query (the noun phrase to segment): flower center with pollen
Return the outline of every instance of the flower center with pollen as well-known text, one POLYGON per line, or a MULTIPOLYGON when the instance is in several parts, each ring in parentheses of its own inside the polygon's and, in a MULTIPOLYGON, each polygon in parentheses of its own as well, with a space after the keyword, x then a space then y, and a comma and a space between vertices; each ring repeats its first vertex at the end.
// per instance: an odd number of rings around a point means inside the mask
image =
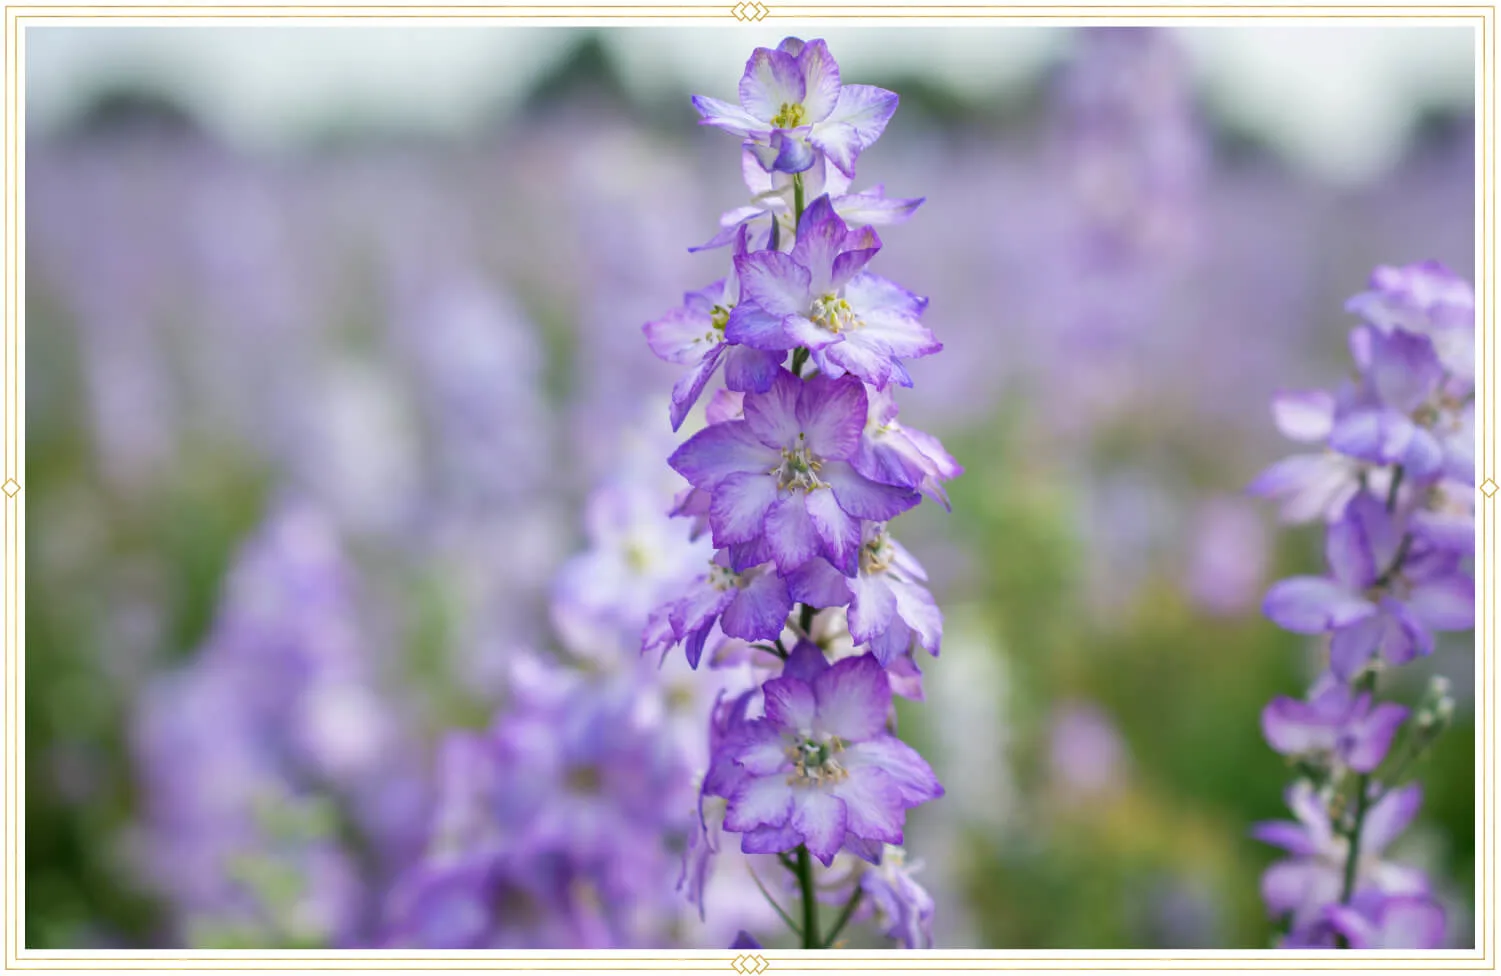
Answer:
POLYGON ((846 749, 844 742, 836 736, 820 740, 798 734, 783 752, 794 767, 786 781, 789 786, 820 786, 826 783, 837 783, 847 778, 848 774, 835 757, 846 749))
POLYGON ((810 309, 809 317, 818 327, 837 335, 844 331, 856 329, 863 324, 845 299, 832 294, 827 294, 814 300, 810 309))
POLYGON ((895 553, 888 543, 888 538, 884 529, 874 539, 863 545, 860 551, 860 571, 862 575, 876 575, 886 572, 890 566, 895 553))
POLYGON ((807 491, 826 486, 817 476, 822 466, 822 462, 810 453, 809 448, 804 445, 804 434, 799 432, 797 446, 790 448, 783 448, 781 452, 782 460, 770 473, 777 477, 779 488, 798 491, 807 491))
POLYGON ((772 126, 779 129, 786 129, 795 128, 803 124, 806 116, 802 103, 782 103, 778 112, 771 121, 772 126))
POLYGON ((710 321, 711 329, 704 336, 704 341, 709 343, 716 344, 724 341, 724 335, 731 309, 723 305, 715 304, 710 311, 710 321))
POLYGON ((708 576, 708 583, 716 592, 724 592, 733 587, 743 585, 739 575, 727 568, 711 561, 708 576))

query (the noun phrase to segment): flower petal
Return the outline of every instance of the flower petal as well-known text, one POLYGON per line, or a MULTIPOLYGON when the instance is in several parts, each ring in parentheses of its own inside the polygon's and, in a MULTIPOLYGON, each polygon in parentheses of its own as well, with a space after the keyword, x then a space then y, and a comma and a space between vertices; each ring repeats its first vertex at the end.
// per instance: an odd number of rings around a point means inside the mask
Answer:
POLYGON ((1274 398, 1272 408, 1276 425, 1281 433, 1292 440, 1309 443, 1325 442, 1332 430, 1335 416, 1335 399, 1330 393, 1320 390, 1314 391, 1281 393, 1274 398))
POLYGON ((853 178, 856 159, 861 151, 877 140, 897 108, 898 96, 891 92, 868 85, 843 85, 833 112, 824 120, 814 126, 809 140, 845 175, 853 178))
POLYGON ((1475 584, 1473 579, 1463 574, 1455 574, 1415 584, 1406 601, 1411 612, 1429 629, 1443 631, 1467 630, 1474 627, 1475 611, 1475 584))
POLYGON ((714 545, 719 549, 733 544, 750 542, 763 533, 768 511, 777 500, 779 491, 776 479, 764 473, 736 473, 727 478, 714 487, 709 516, 714 545))
POLYGON ((848 743, 862 742, 884 734, 891 703, 890 685, 884 670, 870 654, 840 660, 816 678, 812 691, 818 703, 814 730, 836 736, 848 743))
POLYGON ((744 420, 711 425, 695 435, 677 449, 669 459, 669 465, 697 488, 711 488, 731 475, 739 473, 766 472, 780 460, 780 454, 758 441, 744 420))
POLYGON ((810 734, 816 725, 818 705, 812 686, 795 678, 784 676, 767 682, 763 687, 764 705, 767 720, 780 728, 806 734, 810 734))
POLYGON ((736 270, 739 276, 743 299, 748 299, 770 314, 782 317, 807 313, 811 302, 810 286, 811 278, 809 271, 787 254, 777 251, 758 251, 735 259, 736 270))
MULTIPOLYGON (((767 546, 780 574, 789 574, 820 553, 820 536, 810 515, 808 501, 811 496, 798 492, 792 492, 781 497, 768 512, 765 524, 765 537, 767 546)), ((815 491, 813 495, 828 493, 815 491)))
POLYGON ((799 399, 803 391, 803 382, 785 370, 779 370, 770 388, 765 393, 749 394, 744 398, 744 416, 752 431, 764 445, 781 449, 792 449, 799 445, 799 436, 803 431, 798 410, 799 399))
POLYGON ((871 766, 879 768, 898 782, 907 805, 914 806, 942 796, 944 791, 929 765, 915 750, 894 736, 885 735, 849 746, 842 755, 841 765, 852 771, 858 766, 871 766))
POLYGON ((1361 832, 1361 849, 1363 853, 1378 854, 1402 833, 1417 814, 1422 802, 1422 789, 1417 783, 1390 791, 1367 811, 1361 832))
POLYGON ((738 591, 726 609, 721 620, 721 627, 727 635, 749 641, 775 640, 780 636, 793 605, 786 582, 773 572, 764 572, 751 576, 738 591))
POLYGON ((768 132, 770 127, 767 121, 756 118, 739 107, 724 101, 705 96, 693 96, 691 102, 701 115, 700 124, 713 126, 742 137, 768 132))
POLYGON ((795 344, 789 337, 783 322, 785 316, 769 312, 752 300, 740 302, 732 309, 726 323, 725 334, 726 341, 740 347, 769 352, 784 351, 795 344))
POLYGON ((829 484, 841 508, 854 517, 872 521, 887 521, 918 504, 922 497, 910 488, 874 482, 857 473, 851 465, 843 461, 826 461, 818 476, 829 484))
POLYGON ((730 391, 749 393, 767 392, 775 380, 786 354, 778 351, 764 351, 743 346, 731 346, 725 349, 725 382, 730 391))
POLYGON ((806 563, 787 578, 787 584, 793 600, 819 609, 844 605, 850 601, 850 591, 847 585, 848 578, 824 559, 816 558, 806 563))
POLYGON ((852 378, 833 379, 820 375, 804 382, 797 408, 798 419, 811 452, 826 460, 847 460, 857 451, 867 418, 868 400, 863 384, 852 378))
POLYGON ((867 766, 850 773, 846 778, 838 781, 830 788, 832 793, 844 802, 847 812, 847 831, 865 839, 898 845, 902 843, 905 809, 903 794, 894 780, 877 768, 867 766))
POLYGON ((803 100, 806 122, 811 123, 821 122, 834 111, 841 88, 841 82, 839 69, 824 40, 818 39, 806 44, 797 55, 796 59, 804 79, 805 94, 803 100))
POLYGON ((780 774, 763 777, 748 777, 730 796, 724 824, 725 829, 737 832, 745 832, 761 826, 779 827, 787 824, 792 814, 793 802, 793 790, 780 774))
POLYGON ((739 87, 739 96, 746 113, 768 123, 780 113, 783 105, 801 105, 806 94, 806 90, 803 73, 796 59, 784 52, 765 48, 757 48, 747 62, 739 87))
POLYGON ((726 347, 721 344, 710 348, 705 356, 674 384, 671 394, 670 419, 673 431, 678 431, 684 420, 698 400, 705 386, 718 366, 726 347))
POLYGON ((790 825, 803 836, 803 841, 809 852, 826 866, 830 865, 843 843, 846 831, 847 817, 846 804, 835 796, 817 789, 797 789, 790 825))
POLYGON ((833 565, 851 577, 856 574, 858 563, 858 554, 861 542, 861 531, 859 522, 840 507, 832 491, 825 489, 817 489, 806 494, 805 510, 820 544, 820 552, 833 565))
POLYGON ((861 573, 846 581, 851 597, 847 620, 851 638, 858 644, 865 644, 890 627, 897 608, 896 595, 884 575, 871 576, 861 573))
POLYGON ((1283 628, 1297 633, 1316 634, 1348 626, 1375 613, 1375 606, 1335 581, 1324 577, 1295 577, 1277 582, 1267 593, 1263 606, 1264 615, 1283 628))

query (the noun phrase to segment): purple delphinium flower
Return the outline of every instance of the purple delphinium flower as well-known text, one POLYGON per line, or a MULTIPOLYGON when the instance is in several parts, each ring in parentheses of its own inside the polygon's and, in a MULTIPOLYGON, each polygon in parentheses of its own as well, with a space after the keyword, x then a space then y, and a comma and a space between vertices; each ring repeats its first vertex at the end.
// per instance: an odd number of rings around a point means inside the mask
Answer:
MULTIPOLYGON (((1248 487, 1249 493, 1280 500, 1282 519, 1291 524, 1319 519, 1336 520, 1359 489, 1359 476, 1363 468, 1359 461, 1329 450, 1317 453, 1293 455, 1276 462, 1259 475, 1248 487)), ((1290 439, 1305 443, 1326 443, 1333 429, 1337 406, 1334 396, 1324 391, 1280 393, 1273 401, 1273 415, 1279 430, 1290 439)))
POLYGON ((879 865, 865 868, 861 875, 860 884, 879 918, 883 920, 883 931, 886 936, 895 940, 908 949, 920 950, 931 949, 934 943, 933 922, 935 907, 932 896, 912 878, 922 867, 921 862, 907 863, 903 848, 887 845, 883 850, 879 865))
POLYGON ((743 138, 765 169, 791 173, 807 171, 824 155, 846 176, 854 177, 854 164, 860 152, 877 140, 898 105, 896 94, 867 85, 842 85, 838 67, 822 39, 807 43, 788 37, 775 49, 757 48, 749 59, 739 86, 740 107, 706 96, 695 96, 692 101, 702 116, 702 124, 715 126, 743 138))
POLYGON ((1331 674, 1325 674, 1314 686, 1306 702, 1280 696, 1267 705, 1262 715, 1262 727, 1267 740, 1277 752, 1291 756, 1322 756, 1335 758, 1343 765, 1362 773, 1372 772, 1383 760, 1398 728, 1410 713, 1406 707, 1392 703, 1373 704, 1373 696, 1367 692, 1358 694, 1331 674))
MULTIPOLYGON (((1273 821, 1257 824, 1251 833, 1256 839, 1285 849, 1291 856, 1273 863, 1262 877, 1262 895, 1273 917, 1291 915, 1294 930, 1315 920, 1325 907, 1340 901, 1350 844, 1346 836, 1335 829, 1323 800, 1308 781, 1300 781, 1289 788, 1285 800, 1299 821, 1273 821)), ((1366 811, 1361 828, 1353 895, 1371 891, 1392 895, 1427 895, 1430 883, 1422 872, 1381 860, 1383 851, 1409 825, 1421 804, 1422 790, 1415 784, 1386 792, 1366 811)))
POLYGON ((1475 298, 1473 286, 1440 263, 1429 261, 1399 267, 1381 266, 1372 273, 1369 290, 1353 297, 1346 303, 1346 309, 1359 315, 1381 332, 1401 331, 1428 337, 1445 367, 1454 376, 1474 380, 1474 324, 1475 298))
POLYGON ((873 656, 854 657, 830 666, 816 649, 801 652, 795 669, 790 658, 787 673, 763 686, 766 716, 746 722, 723 743, 704 789, 728 799, 725 828, 743 834, 742 849, 749 853, 778 853, 801 845, 827 866, 851 838, 863 850, 873 843, 901 844, 906 809, 942 795, 942 789, 925 761, 885 729, 892 696, 886 675, 873 656))
POLYGON ((884 668, 908 653, 916 642, 935 657, 939 652, 942 634, 942 615, 931 595, 922 584, 928 577, 919 563, 887 533, 884 523, 869 522, 863 526, 858 572, 849 578, 821 559, 810 560, 787 579, 793 600, 818 608, 847 605, 849 635, 857 645, 867 646, 884 668))
POLYGON ((1380 500, 1365 492, 1350 502, 1343 517, 1329 528, 1326 551, 1331 577, 1296 577, 1279 582, 1269 590, 1263 607, 1267 616, 1283 628, 1300 633, 1333 633, 1330 650, 1332 671, 1346 681, 1376 653, 1395 666, 1431 652, 1434 630, 1462 630, 1473 626, 1474 582, 1459 569, 1459 555, 1410 543, 1396 519, 1380 500))
POLYGON ((894 381, 906 387, 912 384, 901 361, 940 352, 942 346, 919 319, 928 301, 885 279, 862 270, 881 248, 879 239, 869 227, 853 232, 836 214, 826 195, 815 201, 803 215, 792 252, 762 250, 735 258, 744 299, 731 314, 724 333, 730 341, 773 352, 806 347, 821 372, 835 378, 849 372, 881 390, 894 381))
POLYGON ((869 415, 866 428, 853 462, 859 472, 874 480, 910 486, 949 510, 949 500, 941 482, 953 479, 963 473, 963 469, 946 450, 936 437, 897 422, 898 408, 891 390, 868 387, 869 415))
POLYGON ((666 649, 684 641, 688 664, 697 669, 706 642, 717 624, 724 635, 749 641, 778 639, 794 604, 786 582, 769 563, 737 573, 729 568, 727 552, 720 550, 710 562, 709 572, 695 579, 681 598, 655 611, 643 638, 643 650, 666 649))
MULTIPOLYGON (((777 237, 784 245, 780 250, 791 250, 797 229, 793 222, 795 191, 793 178, 788 174, 764 171, 755 153, 747 148, 742 156, 742 172, 746 186, 753 196, 752 204, 726 212, 720 217, 721 230, 713 239, 689 251, 709 250, 733 242, 745 229, 750 248, 756 250, 770 246, 773 221, 777 226, 777 237), (756 226, 766 219, 766 227, 756 226)), ((850 227, 895 225, 905 222, 923 202, 923 198, 905 199, 886 198, 883 184, 858 193, 849 193, 851 179, 823 159, 801 175, 805 198, 814 199, 827 194, 835 213, 850 227)))
POLYGON ((715 424, 695 435, 672 455, 669 463, 696 487, 711 492, 709 519, 715 546, 730 549, 730 568, 738 572, 771 559, 783 575, 821 554, 848 575, 855 575, 860 541, 860 519, 886 520, 915 505, 920 498, 907 488, 878 483, 859 474, 849 462, 865 423, 867 401, 864 386, 850 376, 836 380, 821 375, 805 382, 783 370, 769 392, 745 396, 745 419, 715 424))
MULTIPOLYGON (((686 293, 681 307, 643 326, 643 330, 654 353, 665 361, 692 367, 673 387, 670 414, 673 430, 677 431, 722 362, 725 368, 725 381, 730 390, 742 392, 765 392, 770 386, 786 354, 726 342, 726 326, 739 301, 740 286, 738 275, 731 275, 699 291, 686 293)), ((737 256, 745 254, 746 233, 743 228, 738 234, 735 252, 737 256)))

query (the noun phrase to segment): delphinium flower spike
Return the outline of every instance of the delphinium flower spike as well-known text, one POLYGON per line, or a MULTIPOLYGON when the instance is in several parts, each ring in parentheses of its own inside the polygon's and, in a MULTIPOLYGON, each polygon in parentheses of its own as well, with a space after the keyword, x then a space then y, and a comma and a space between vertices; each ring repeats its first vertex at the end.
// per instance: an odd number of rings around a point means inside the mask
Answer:
POLYGON ((1295 455, 1268 468, 1250 490, 1280 500, 1286 521, 1326 520, 1326 575, 1282 579, 1267 593, 1263 611, 1279 626, 1299 634, 1327 635, 1327 668, 1303 700, 1279 696, 1262 713, 1263 732, 1271 747, 1292 759, 1301 776, 1286 795, 1297 821, 1257 825, 1254 836, 1288 852, 1263 875, 1263 895, 1271 915, 1285 925, 1282 945, 1290 947, 1437 948, 1444 944, 1446 920, 1423 872, 1383 860, 1382 853, 1419 812, 1421 787, 1396 783, 1411 763, 1431 746, 1452 716, 1445 680, 1435 677, 1426 696, 1411 707, 1375 699, 1380 673, 1432 653, 1436 632, 1469 630, 1474 624, 1474 582, 1467 565, 1473 557, 1474 296, 1470 285, 1436 263, 1376 269, 1370 288, 1346 305, 1363 320, 1350 333, 1356 374, 1338 390, 1282 394, 1273 405, 1278 426, 1292 439, 1322 446, 1321 453, 1295 455))
POLYGON ((933 903, 902 863, 905 812, 944 793, 927 763, 893 734, 892 695, 921 696, 915 648, 938 654, 943 621, 919 563, 891 537, 888 523, 927 496, 947 505, 942 483, 963 470, 934 437, 896 423, 895 387, 913 385, 905 364, 943 348, 921 320, 928 300, 867 269, 883 245, 872 226, 902 223, 922 200, 886 198, 882 187, 851 193, 857 157, 880 136, 898 104, 895 93, 844 82, 825 42, 790 39, 752 53, 740 84, 740 107, 707 97, 693 99, 705 122, 742 138, 742 170, 753 204, 723 215, 719 233, 695 252, 734 243, 724 277, 643 329, 657 355, 690 368, 673 392, 670 420, 676 431, 724 362, 724 386, 707 403, 707 422, 672 454, 668 463, 692 485, 676 506, 716 548, 704 572, 654 611, 642 637, 643 651, 665 656, 681 645, 691 667, 750 669, 756 685, 723 694, 709 721, 710 758, 699 791, 696 829, 685 856, 684 888, 702 913, 704 886, 726 834, 739 834, 753 878, 804 948, 830 948, 851 922, 875 914, 890 937, 911 948, 931 946, 933 903), (840 906, 821 920, 820 899, 834 896, 840 906))

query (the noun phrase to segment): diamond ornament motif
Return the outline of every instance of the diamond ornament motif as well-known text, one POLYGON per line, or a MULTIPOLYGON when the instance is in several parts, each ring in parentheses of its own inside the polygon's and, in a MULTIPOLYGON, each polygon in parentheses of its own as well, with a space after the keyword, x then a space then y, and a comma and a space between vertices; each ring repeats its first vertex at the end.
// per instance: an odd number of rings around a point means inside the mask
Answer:
POLYGON ((738 20, 745 22, 757 22, 765 18, 769 12, 767 7, 760 3, 752 0, 749 2, 742 2, 731 8, 731 14, 738 20))
POLYGON ((742 974, 760 974, 769 968, 769 964, 765 958, 758 954, 742 954, 734 958, 731 962, 731 968, 742 974))
POLYGON ((21 485, 12 478, 6 480, 3 486, 3 490, 7 497, 13 498, 21 491, 21 485))
POLYGON ((1485 482, 1480 485, 1480 491, 1488 498, 1493 497, 1498 490, 1498 486, 1494 480, 1488 478, 1485 482))

